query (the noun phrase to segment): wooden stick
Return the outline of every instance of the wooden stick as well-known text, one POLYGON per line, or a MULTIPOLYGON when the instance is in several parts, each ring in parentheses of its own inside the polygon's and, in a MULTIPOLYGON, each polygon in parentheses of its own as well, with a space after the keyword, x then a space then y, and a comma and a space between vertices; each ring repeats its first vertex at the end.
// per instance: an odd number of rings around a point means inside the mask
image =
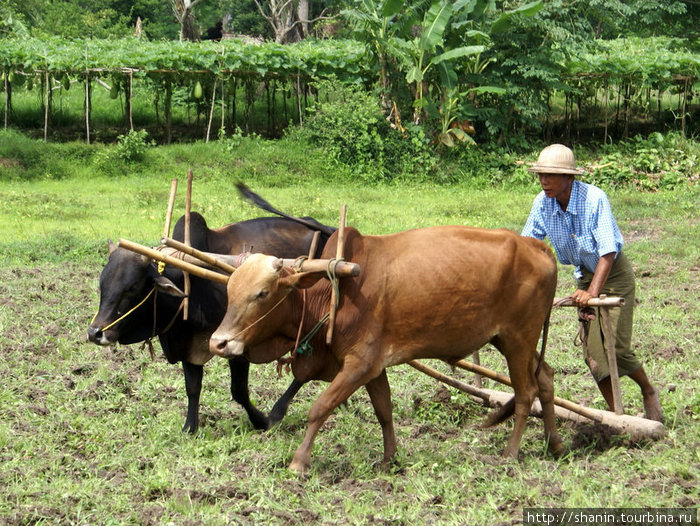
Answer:
MULTIPOLYGON (((666 431, 661 423, 655 421, 629 415, 617 415, 613 412, 589 408, 554 396, 555 412, 557 416, 571 420, 582 421, 578 416, 606 425, 613 431, 617 433, 629 433, 634 439, 643 438, 658 439, 666 436, 666 431)), ((451 378, 413 359, 407 364, 441 381, 447 378, 446 383, 483 400, 492 406, 502 406, 514 396, 508 393, 473 387, 451 378), (466 385, 467 389, 460 389, 466 385)), ((477 367, 479 373, 510 386, 509 378, 482 367, 477 367)), ((473 364, 465 360, 461 360, 454 365, 472 371, 473 364)), ((541 413, 541 403, 536 400, 532 410, 533 414, 541 413)))
MULTIPOLYGON (((625 302, 624 298, 618 297, 607 297, 603 295, 601 297, 589 299, 587 305, 591 307, 610 307, 623 306, 625 302)), ((576 306, 572 299, 569 296, 564 298, 555 298, 553 302, 553 306, 558 307, 571 307, 576 306)))
POLYGON ((165 221, 163 235, 164 238, 169 238, 170 234, 170 229, 172 216, 178 181, 175 177, 171 182, 171 188, 168 206, 165 221))
POLYGON ((125 239, 120 239, 117 245, 155 260, 160 261, 186 271, 198 277, 224 284, 228 283, 228 276, 199 267, 153 249, 125 239))
POLYGON ((410 366, 436 379, 471 395, 479 398, 486 402, 489 402, 489 397, 480 389, 455 379, 442 373, 437 370, 426 365, 417 360, 414 360, 407 362, 410 366))
MULTIPOLYGON (((480 362, 480 355, 478 350, 473 353, 472 354, 472 362, 476 365, 481 365, 480 362)), ((477 373, 476 375, 475 373, 475 383, 476 387, 481 388, 482 386, 482 379, 481 375, 477 373)))
MULTIPOLYGON (((47 142, 48 127, 49 113, 49 106, 51 90, 50 85, 50 76, 48 70, 45 74, 45 94, 44 92, 45 100, 44 125, 44 142, 47 142)), ((44 49, 45 53, 46 55, 46 49, 44 49)))
POLYGON ((200 251, 171 238, 165 237, 161 239, 161 244, 165 245, 172 248, 189 255, 207 264, 220 269, 231 275, 236 269, 235 267, 229 264, 209 253, 200 251))
MULTIPOLYGON (((184 240, 185 246, 191 246, 190 219, 192 186, 193 172, 189 168, 187 176, 186 198, 185 209, 185 219, 184 240)), ((183 275, 184 279, 184 290, 186 297, 183 301, 183 320, 188 320, 188 308, 189 306, 188 297, 190 293, 190 283, 189 274, 185 271, 183 275)))
POLYGON ((318 244, 321 232, 319 231, 315 231, 312 240, 309 251, 308 258, 310 259, 314 259, 318 244))
POLYGON ((615 337, 612 330, 609 308, 604 307, 599 309, 600 320, 604 338, 604 349, 609 368, 609 372, 613 401, 613 409, 616 414, 624 414, 621 394, 615 348, 615 337))
MULTIPOLYGON (((341 210, 340 222, 338 232, 336 251, 336 260, 342 260, 344 251, 345 232, 346 210, 346 205, 342 205, 341 210)), ((334 324, 337 308, 336 304, 338 300, 336 291, 336 287, 332 287, 331 300, 329 314, 329 324, 326 337, 326 343, 330 346, 332 340, 334 324)))

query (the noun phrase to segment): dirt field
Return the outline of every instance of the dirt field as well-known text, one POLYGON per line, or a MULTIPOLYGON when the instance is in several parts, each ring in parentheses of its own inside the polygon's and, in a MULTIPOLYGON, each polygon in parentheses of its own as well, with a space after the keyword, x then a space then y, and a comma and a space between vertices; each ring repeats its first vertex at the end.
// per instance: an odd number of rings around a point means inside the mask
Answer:
MULTIPOLYGON (((286 419, 267 434, 253 431, 242 410, 229 401, 226 363, 216 359, 206 366, 201 412, 201 430, 195 438, 181 433, 186 404, 181 368, 166 363, 157 344, 155 361, 138 345, 102 348, 86 343, 85 332, 97 305, 97 280, 101 265, 70 263, 0 269, 0 369, 4 383, 0 391, 0 523, 12 524, 520 524, 524 507, 555 506, 692 507, 698 504, 700 383, 699 332, 697 322, 698 266, 681 267, 661 258, 639 272, 638 337, 645 342, 637 348, 661 392, 669 436, 657 442, 633 443, 599 425, 559 423, 571 454, 558 462, 545 453, 540 422, 532 418, 524 438, 520 462, 506 462, 499 456, 510 432, 510 423, 486 431, 477 427, 488 412, 462 394, 404 366, 390 371, 400 452, 393 470, 384 473, 376 465, 381 457, 381 436, 365 392, 356 395, 329 420, 317 439, 312 472, 302 478, 287 472, 287 465, 305 430, 305 416, 323 384, 306 386, 293 403, 286 419)), ((570 316, 558 311, 554 317, 548 357, 556 372, 556 394, 601 408, 603 403, 571 342, 574 326, 570 316)), ((252 397, 264 408, 269 408, 291 378, 277 378, 274 365, 251 368, 252 397)), ((629 413, 636 414, 642 405, 636 388, 628 380, 623 381, 624 400, 629 413)), ((505 370, 496 351, 486 351, 482 357, 486 366, 505 370)))

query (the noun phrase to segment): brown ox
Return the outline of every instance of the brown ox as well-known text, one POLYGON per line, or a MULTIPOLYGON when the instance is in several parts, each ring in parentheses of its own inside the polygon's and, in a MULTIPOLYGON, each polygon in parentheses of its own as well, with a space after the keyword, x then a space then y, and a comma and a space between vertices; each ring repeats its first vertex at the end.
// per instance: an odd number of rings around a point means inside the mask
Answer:
MULTIPOLYGON (((346 231, 345 259, 361 265, 359 278, 340 278, 340 301, 331 346, 325 346, 325 326, 312 341, 314 352, 297 355, 292 364, 296 380, 320 379, 332 382, 311 407, 306 435, 289 468, 302 471, 310 465, 311 451, 316 433, 332 411, 361 386, 365 385, 383 431, 384 462, 389 462, 396 450, 389 386, 385 369, 414 359, 436 358, 448 361, 459 360, 490 342, 505 356, 514 388, 515 425, 504 454, 516 458, 529 410, 538 392, 543 408, 545 437, 553 454, 564 449, 555 427, 552 370, 544 361, 538 360, 537 343, 550 311, 556 287, 556 264, 551 252, 544 243, 506 230, 489 230, 458 226, 447 226, 413 230, 387 236, 364 236, 352 228, 346 231)), ((295 273, 281 266, 281 261, 271 256, 253 255, 231 277, 228 284, 228 308, 222 323, 210 339, 211 352, 228 358, 244 354, 251 362, 262 363, 278 359, 293 346, 303 319, 301 334, 305 334, 327 313, 332 285, 319 274, 295 273)), ((333 235, 324 249, 323 258, 332 258, 336 252, 337 234, 333 235)), ((513 403, 500 416, 513 411, 513 403)))

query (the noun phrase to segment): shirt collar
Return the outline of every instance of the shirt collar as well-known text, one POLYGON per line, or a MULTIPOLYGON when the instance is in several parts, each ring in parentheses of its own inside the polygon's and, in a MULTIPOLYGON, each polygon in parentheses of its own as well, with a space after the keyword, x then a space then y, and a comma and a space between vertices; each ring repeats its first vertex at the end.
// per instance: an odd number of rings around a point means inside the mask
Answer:
POLYGON ((563 211, 556 198, 545 198, 548 199, 556 214, 563 214, 568 213, 574 215, 578 215, 580 212, 579 208, 580 196, 580 181, 574 180, 572 184, 571 192, 568 204, 566 210, 563 211))

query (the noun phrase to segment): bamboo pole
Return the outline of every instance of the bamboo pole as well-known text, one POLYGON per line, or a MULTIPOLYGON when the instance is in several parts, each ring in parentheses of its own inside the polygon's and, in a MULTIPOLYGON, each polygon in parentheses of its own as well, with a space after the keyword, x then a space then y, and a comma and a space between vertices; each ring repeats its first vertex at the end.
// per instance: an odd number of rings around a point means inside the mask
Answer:
MULTIPOLYGON (((185 209, 185 218, 184 241, 185 245, 191 246, 190 220, 192 187, 193 173, 189 168, 187 176, 186 198, 185 209)), ((184 271, 183 278, 184 276, 184 291, 186 295, 185 299, 183 301, 183 320, 188 320, 188 308, 189 306, 188 297, 190 293, 190 280, 188 272, 184 271)))
POLYGON ((128 116, 130 131, 133 131, 134 128, 133 123, 133 70, 130 70, 128 74, 129 81, 128 98, 128 116))
POLYGON ((4 91, 5 95, 4 114, 4 129, 8 129, 9 119, 9 110, 11 93, 10 92, 9 74, 9 70, 4 70, 4 91))
MULTIPOLYGON (((342 205, 338 233, 336 249, 336 261, 342 260, 344 251, 346 212, 346 205, 342 205)), ((329 316, 329 323, 326 336, 326 342, 329 346, 332 340, 334 328, 334 324, 337 308, 338 297, 337 296, 336 288, 335 285, 332 289, 329 316)))
MULTIPOLYGON (((85 112, 86 134, 86 141, 89 146, 90 143, 90 126, 89 122, 90 116, 90 97, 89 93, 90 89, 90 83, 89 74, 86 74, 85 87, 86 96, 85 97, 85 112)), ((87 51, 86 53, 86 61, 87 59, 87 51)))
POLYGON ((118 240, 118 246, 132 251, 156 260, 186 271, 195 276, 224 284, 228 283, 228 275, 215 272, 205 269, 169 255, 153 249, 125 239, 118 240))
POLYGON ((165 221, 163 234, 163 238, 169 238, 170 234, 170 229, 172 216, 178 181, 175 177, 171 182, 171 188, 168 206, 165 221))
MULTIPOLYGON (((184 253, 174 247, 169 247, 173 250, 168 254, 174 256, 176 262, 183 260, 189 264, 203 268, 209 266, 218 268, 221 263, 237 268, 244 262, 249 254, 246 253, 237 255, 225 254, 217 254, 189 249, 191 253, 184 253), (217 261, 217 264, 210 263, 194 255, 194 253, 200 254, 207 258, 211 258, 217 261)), ((284 267, 299 269, 300 272, 327 272, 329 264, 333 260, 325 259, 310 259, 302 260, 299 265, 299 258, 281 258, 284 267)), ((343 261, 335 263, 335 274, 339 277, 356 277, 360 275, 361 270, 359 264, 343 261)), ((167 245, 170 245, 173 241, 169 239, 167 245)), ((175 267, 178 263, 170 263, 175 267)), ((164 239, 160 240, 165 244, 164 239)))
POLYGON ((47 142, 48 128, 49 113, 50 89, 50 80, 49 73, 48 70, 45 74, 45 100, 44 123, 44 142, 47 142))
POLYGON ((165 237, 160 240, 162 244, 186 254, 223 271, 231 275, 237 268, 225 262, 209 253, 200 251, 190 246, 168 237, 165 237))
POLYGON ((209 142, 211 126, 213 118, 214 108, 216 100, 216 88, 218 79, 215 77, 212 96, 209 116, 208 121, 205 144, 209 142))

